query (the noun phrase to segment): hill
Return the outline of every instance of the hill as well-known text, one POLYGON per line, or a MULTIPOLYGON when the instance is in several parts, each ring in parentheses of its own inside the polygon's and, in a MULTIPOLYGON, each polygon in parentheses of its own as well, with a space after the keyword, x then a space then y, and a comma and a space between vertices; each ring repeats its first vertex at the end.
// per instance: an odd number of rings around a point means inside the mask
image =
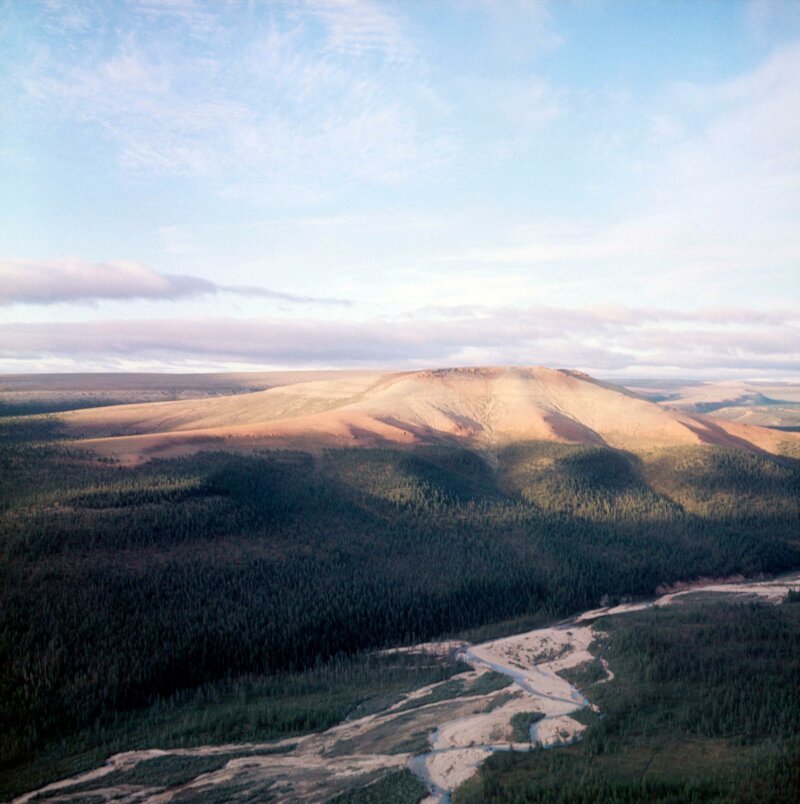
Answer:
POLYGON ((711 418, 699 413, 665 407, 625 389, 604 383, 579 372, 538 367, 524 368, 470 368, 391 373, 361 373, 292 383, 248 393, 201 399, 148 403, 81 410, 60 415, 65 428, 98 453, 133 463, 155 456, 164 457, 211 448, 236 449, 257 447, 317 450, 323 447, 448 444, 493 452, 514 442, 535 440, 601 446, 632 450, 707 444, 778 453, 799 437, 793 434, 711 418))
MULTIPOLYGON (((491 456, 451 445, 406 443, 402 449, 382 448, 248 451, 240 445, 280 443, 248 438, 221 440, 226 449, 125 465, 93 458, 80 441, 63 440, 52 416, 0 420, 0 799, 94 765, 113 751, 281 738, 333 725, 355 708, 408 683, 425 684, 432 667, 373 668, 372 650, 451 635, 479 641, 490 633, 509 633, 626 595, 651 595, 658 587, 695 578, 782 572, 800 567, 797 538, 800 462, 758 451, 696 443, 635 452, 600 445, 536 440, 499 445, 498 432, 514 434, 511 415, 487 393, 483 421, 495 423, 491 456)), ((390 404, 408 420, 463 401, 471 375, 428 372, 359 392, 363 377, 348 380, 355 404, 390 404), (440 390, 437 398, 414 395, 431 384, 440 390)), ((555 387, 576 385, 585 392, 582 414, 611 439, 613 420, 608 409, 592 410, 591 401, 610 395, 622 410, 633 404, 669 427, 680 425, 670 411, 568 372, 553 372, 546 402, 556 409, 555 387)), ((106 413, 183 409, 190 424, 206 406, 239 405, 259 393, 187 403, 109 408, 106 413)), ((329 395, 312 398, 293 384, 282 389, 288 422, 293 405, 336 405, 329 395)), ((536 409, 531 393, 536 372, 507 372, 523 391, 521 404, 536 409)), ((563 394, 564 404, 576 415, 580 394, 563 394)), ((475 374, 490 390, 495 381, 475 374)))
POLYGON ((122 372, 110 373, 0 374, 0 418, 124 404, 155 402, 225 396, 268 389, 288 384, 355 375, 358 371, 288 371, 190 374, 122 372))
POLYGON ((633 380, 625 383, 628 388, 651 400, 663 403, 686 412, 711 414, 714 418, 790 431, 800 431, 800 390, 796 383, 784 382, 730 380, 717 382, 651 381, 633 380))

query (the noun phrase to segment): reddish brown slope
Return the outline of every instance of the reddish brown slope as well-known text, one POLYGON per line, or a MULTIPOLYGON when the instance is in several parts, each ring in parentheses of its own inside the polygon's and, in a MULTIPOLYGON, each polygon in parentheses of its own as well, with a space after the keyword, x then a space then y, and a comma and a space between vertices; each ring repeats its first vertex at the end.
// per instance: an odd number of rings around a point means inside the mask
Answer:
POLYGON ((770 430, 715 420, 666 408, 580 373, 535 367, 531 368, 481 368, 392 373, 377 373, 294 384, 255 393, 210 399, 123 406, 72 412, 61 417, 71 432, 88 439, 85 444, 103 453, 130 460, 208 448, 288 447, 304 449, 339 446, 405 445, 424 442, 452 442, 487 450, 520 440, 544 440, 605 445, 632 450, 706 443, 777 452, 781 442, 797 436, 770 430))

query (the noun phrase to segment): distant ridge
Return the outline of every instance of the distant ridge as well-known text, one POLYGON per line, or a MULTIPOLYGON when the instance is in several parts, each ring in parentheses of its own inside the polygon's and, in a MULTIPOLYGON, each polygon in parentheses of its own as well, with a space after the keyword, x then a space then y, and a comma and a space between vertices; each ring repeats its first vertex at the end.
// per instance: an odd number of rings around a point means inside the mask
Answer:
POLYGON ((782 443, 800 437, 764 428, 733 423, 658 405, 632 392, 577 371, 539 367, 478 367, 384 373, 376 372, 294 382, 256 392, 202 399, 125 405, 70 412, 59 417, 71 434, 84 438, 86 447, 130 462, 202 449, 251 447, 312 449, 349 446, 411 445, 421 443, 458 443, 485 451, 524 439, 600 445, 631 450, 698 444, 716 444, 755 451, 780 452, 782 443))

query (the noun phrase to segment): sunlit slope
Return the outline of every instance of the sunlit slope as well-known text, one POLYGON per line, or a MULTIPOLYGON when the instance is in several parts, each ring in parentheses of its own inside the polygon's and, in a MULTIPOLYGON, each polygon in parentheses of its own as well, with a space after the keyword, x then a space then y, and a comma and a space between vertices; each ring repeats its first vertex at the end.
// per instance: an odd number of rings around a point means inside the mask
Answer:
POLYGON ((630 450, 709 443, 775 452, 794 435, 720 421, 655 404, 627 391, 576 372, 536 367, 532 368, 470 368, 396 373, 377 373, 294 384, 253 393, 199 400, 130 405, 73 412, 61 416, 71 433, 87 439, 87 444, 104 453, 132 459, 203 448, 252 446, 305 448, 331 446, 365 446, 446 441, 487 449, 520 441, 539 440, 610 446, 630 450))
POLYGON ((633 382, 627 386, 653 401, 657 401, 684 412, 707 414, 713 418, 746 424, 790 430, 800 429, 800 384, 787 382, 779 382, 730 380, 714 382, 692 382, 684 384, 670 381, 645 383, 633 382))
POLYGON ((85 433, 119 432, 125 435, 175 431, 225 429, 279 419, 320 413, 348 404, 358 399, 381 378, 381 374, 365 374, 359 376, 290 384, 255 392, 210 398, 124 405, 89 411, 77 411, 64 416, 70 427, 85 433))
POLYGON ((79 373, 38 375, 26 374, 0 374, 0 417, 76 410, 91 407, 103 407, 121 404, 136 404, 230 396, 321 379, 342 379, 366 373, 358 370, 317 371, 292 371, 184 374, 127 372, 117 373, 79 373))

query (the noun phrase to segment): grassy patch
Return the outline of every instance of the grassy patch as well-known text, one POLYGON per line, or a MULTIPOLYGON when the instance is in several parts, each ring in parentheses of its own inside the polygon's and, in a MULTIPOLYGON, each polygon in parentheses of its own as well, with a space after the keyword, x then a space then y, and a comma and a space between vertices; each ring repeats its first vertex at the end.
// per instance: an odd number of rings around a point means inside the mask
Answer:
MULTIPOLYGON (((94 780, 65 787, 53 792, 53 796, 67 795, 71 796, 107 787, 125 785, 165 788, 186 784, 200 775, 221 769, 229 760, 243 756, 255 756, 256 752, 241 753, 232 752, 205 756, 168 755, 145 760, 128 770, 111 772, 94 780)), ((51 796, 45 795, 39 798, 46 799, 51 796)))
POLYGON ((520 696, 522 693, 518 691, 516 692, 506 692, 494 697, 484 706, 478 710, 476 710, 477 712, 486 713, 490 712, 504 705, 509 701, 520 696))
POLYGON ((602 714, 595 711, 588 707, 585 707, 570 713, 569 717, 582 724, 588 726, 592 725, 598 721, 598 719, 602 717, 602 714))
POLYGON ((422 730, 413 733, 406 739, 389 749, 388 753, 392 755, 408 753, 413 754, 417 754, 424 753, 430 750, 430 745, 428 739, 429 730, 422 730))
POLYGON ((469 695, 481 695, 505 689, 513 683, 511 678, 503 674, 494 671, 490 671, 482 674, 470 685, 466 689, 464 694, 469 695))
POLYGON ((531 742, 531 737, 530 730, 533 725, 541 720, 546 716, 542 712, 520 712, 513 715, 510 722, 512 729, 512 742, 531 742))
POLYGON ((559 675, 565 679, 574 686, 583 691, 600 681, 606 680, 608 676, 599 659, 594 659, 571 668, 559 671, 559 675))
POLYGON ((404 712, 439 702, 453 699, 467 694, 465 690, 465 682, 461 679, 456 679, 446 682, 435 687, 426 695, 410 700, 402 706, 395 710, 397 712, 404 712))
POLYGON ((409 701, 395 711, 403 712, 436 703, 461 697, 483 695, 503 689, 509 686, 513 682, 510 678, 500 673, 490 671, 481 675, 473 681, 469 682, 463 679, 453 679, 437 686, 424 696, 409 701))
POLYGON ((190 801, 194 804, 228 804, 233 801, 256 802, 266 804, 278 800, 278 795, 290 793, 292 789, 280 790, 282 789, 272 790, 272 781, 268 780, 254 787, 252 781, 215 785, 204 788, 192 789, 189 794, 177 800, 190 801))
POLYGON ((384 804, 389 801, 395 804, 416 804, 427 792, 427 788, 407 770, 403 769, 389 774, 378 781, 363 787, 345 793, 331 800, 328 804, 384 804))

